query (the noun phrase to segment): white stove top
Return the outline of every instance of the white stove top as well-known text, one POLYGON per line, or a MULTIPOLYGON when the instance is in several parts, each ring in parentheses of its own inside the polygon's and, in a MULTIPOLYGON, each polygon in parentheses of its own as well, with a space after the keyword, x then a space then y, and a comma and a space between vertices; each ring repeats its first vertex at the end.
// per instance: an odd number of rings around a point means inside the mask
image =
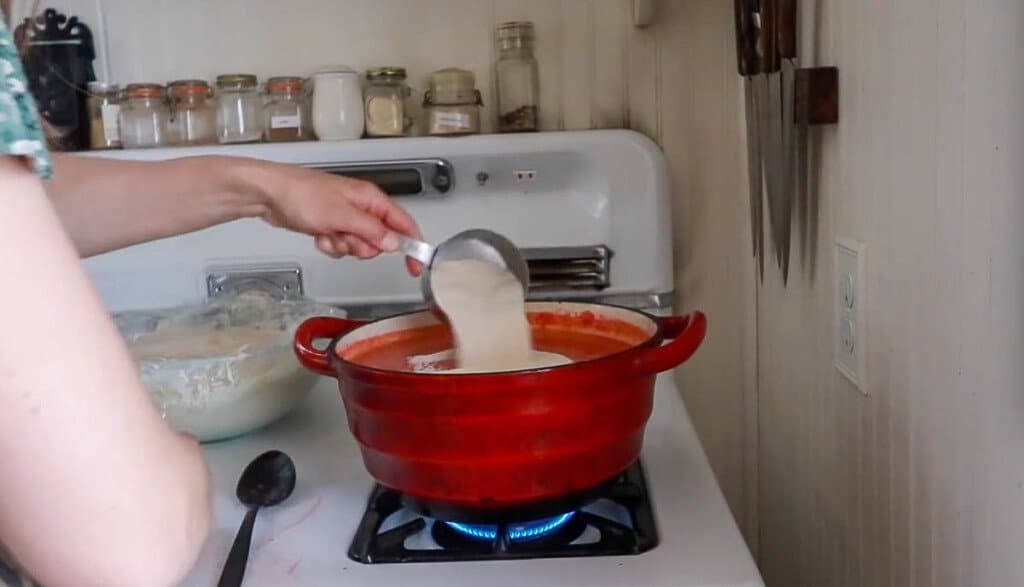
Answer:
POLYGON ((488 587, 555 586, 759 586, 764 585, 722 496, 684 406, 669 375, 658 377, 655 408, 647 430, 643 457, 661 542, 652 551, 634 556, 518 560, 514 561, 405 563, 365 565, 348 559, 346 552, 365 507, 373 482, 363 467, 357 445, 348 430, 335 380, 325 378, 318 384, 308 401, 289 417, 263 431, 238 439, 206 446, 204 450, 214 481, 214 528, 197 565, 182 585, 207 587, 215 584, 245 510, 234 498, 236 479, 250 459, 271 448, 285 451, 295 460, 299 480, 294 494, 282 505, 259 512, 245 583, 246 587, 334 586, 428 586, 479 585, 488 587))

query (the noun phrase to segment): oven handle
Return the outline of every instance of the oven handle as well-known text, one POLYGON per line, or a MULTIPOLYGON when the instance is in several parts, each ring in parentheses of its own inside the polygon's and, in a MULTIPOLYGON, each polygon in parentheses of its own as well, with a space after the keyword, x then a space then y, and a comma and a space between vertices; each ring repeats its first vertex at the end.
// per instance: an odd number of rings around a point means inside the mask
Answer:
POLYGON ((376 183, 382 190, 393 196, 442 196, 451 191, 455 183, 455 176, 452 164, 443 158, 424 158, 420 159, 406 159, 352 162, 338 162, 318 164, 307 164, 306 167, 332 174, 358 178, 376 183))

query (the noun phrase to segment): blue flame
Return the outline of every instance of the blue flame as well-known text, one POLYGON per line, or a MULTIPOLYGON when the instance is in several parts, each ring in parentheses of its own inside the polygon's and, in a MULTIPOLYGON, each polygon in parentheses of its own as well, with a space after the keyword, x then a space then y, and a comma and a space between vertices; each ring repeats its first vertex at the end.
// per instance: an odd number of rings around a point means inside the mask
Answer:
MULTIPOLYGON (((531 522, 509 525, 507 531, 508 539, 513 542, 528 541, 546 536, 556 531, 568 523, 576 513, 570 512, 555 517, 531 522)), ((479 540, 493 541, 497 536, 497 525, 475 525, 452 522, 445 522, 449 527, 466 536, 479 540)))

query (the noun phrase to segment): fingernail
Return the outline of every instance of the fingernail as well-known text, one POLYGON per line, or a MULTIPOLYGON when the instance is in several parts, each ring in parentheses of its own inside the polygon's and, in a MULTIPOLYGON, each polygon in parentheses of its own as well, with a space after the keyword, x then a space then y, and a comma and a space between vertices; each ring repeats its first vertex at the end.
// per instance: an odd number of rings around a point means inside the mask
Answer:
POLYGON ((397 250, 400 245, 400 239, 396 233, 388 231, 381 240, 379 245, 382 250, 386 252, 391 252, 397 250))

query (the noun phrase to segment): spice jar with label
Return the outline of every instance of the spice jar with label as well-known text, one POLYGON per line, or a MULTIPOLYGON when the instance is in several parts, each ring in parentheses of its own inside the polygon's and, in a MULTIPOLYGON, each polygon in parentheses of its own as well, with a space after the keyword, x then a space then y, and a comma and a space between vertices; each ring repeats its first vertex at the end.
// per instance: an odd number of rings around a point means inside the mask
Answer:
POLYGON ((538 63, 533 54, 534 38, 534 27, 532 22, 508 22, 500 25, 496 32, 499 55, 495 65, 495 74, 497 82, 497 98, 498 126, 499 132, 514 132, 535 131, 539 129, 538 113, 539 89, 538 63))
POLYGON ((212 144, 217 142, 216 125, 216 112, 210 100, 212 92, 206 81, 189 79, 173 81, 169 85, 169 95, 171 103, 171 121, 169 135, 169 143, 179 145, 195 145, 212 144))
POLYGON ((471 71, 454 68, 448 68, 432 72, 429 79, 429 90, 425 93, 423 102, 427 133, 433 135, 453 135, 474 134, 480 132, 480 112, 482 105, 482 99, 479 92, 475 88, 475 76, 471 71))
POLYGON ((406 100, 410 93, 406 81, 406 70, 400 67, 378 67, 367 70, 366 75, 367 85, 364 91, 364 107, 366 119, 366 135, 375 137, 402 136, 406 134, 411 125, 411 119, 407 116, 406 100))
POLYGON ((121 148, 120 128, 118 119, 122 101, 122 97, 119 86, 113 83, 98 81, 88 82, 87 89, 88 93, 87 108, 90 120, 90 148, 96 150, 121 148))
POLYGON ((217 116, 217 135, 219 143, 234 143, 257 142, 262 138, 263 131, 262 116, 263 101, 258 89, 258 81, 256 75, 246 74, 223 74, 216 77, 217 98, 216 102, 217 116))
POLYGON ((126 99, 119 112, 119 121, 121 141, 124 148, 141 148, 162 146, 167 144, 167 130, 169 119, 169 110, 167 105, 165 88, 162 84, 140 83, 126 86, 126 99))
POLYGON ((263 108, 264 138, 269 142, 301 141, 313 139, 308 117, 308 110, 305 103, 306 95, 302 77, 274 77, 269 79, 266 84, 267 101, 263 108))

